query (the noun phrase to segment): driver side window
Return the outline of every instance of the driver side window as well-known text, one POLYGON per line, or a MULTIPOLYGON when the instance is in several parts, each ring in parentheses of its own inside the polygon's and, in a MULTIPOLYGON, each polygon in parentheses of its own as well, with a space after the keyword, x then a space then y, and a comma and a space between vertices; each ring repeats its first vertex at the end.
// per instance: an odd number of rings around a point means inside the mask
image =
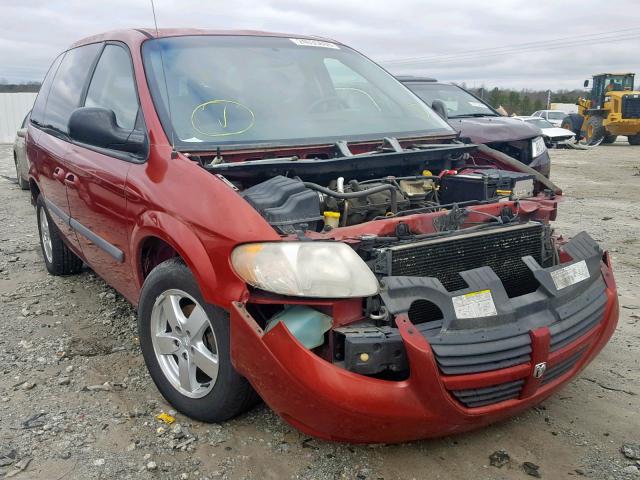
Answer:
POLYGON ((106 108, 114 112, 118 126, 127 130, 134 130, 139 108, 131 60, 128 52, 121 46, 109 44, 105 47, 97 65, 86 96, 85 106, 106 108))

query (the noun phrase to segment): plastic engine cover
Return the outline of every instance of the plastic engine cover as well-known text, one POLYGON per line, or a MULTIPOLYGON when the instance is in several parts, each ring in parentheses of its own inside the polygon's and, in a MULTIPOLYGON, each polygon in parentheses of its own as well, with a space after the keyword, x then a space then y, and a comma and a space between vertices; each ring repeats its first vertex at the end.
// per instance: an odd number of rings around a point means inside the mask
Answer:
POLYGON ((302 182, 282 176, 277 176, 247 189, 241 193, 244 199, 250 203, 273 227, 283 234, 293 233, 297 230, 315 230, 318 222, 322 219, 319 196, 316 192, 306 188, 302 182))

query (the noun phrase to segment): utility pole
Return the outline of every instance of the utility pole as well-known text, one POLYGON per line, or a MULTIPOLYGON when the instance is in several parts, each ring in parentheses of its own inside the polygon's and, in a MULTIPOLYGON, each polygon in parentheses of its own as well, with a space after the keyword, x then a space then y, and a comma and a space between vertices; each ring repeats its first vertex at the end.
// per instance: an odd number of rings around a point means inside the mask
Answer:
POLYGON ((547 92, 547 105, 546 109, 548 110, 550 109, 551 101, 551 92, 550 88, 547 92))

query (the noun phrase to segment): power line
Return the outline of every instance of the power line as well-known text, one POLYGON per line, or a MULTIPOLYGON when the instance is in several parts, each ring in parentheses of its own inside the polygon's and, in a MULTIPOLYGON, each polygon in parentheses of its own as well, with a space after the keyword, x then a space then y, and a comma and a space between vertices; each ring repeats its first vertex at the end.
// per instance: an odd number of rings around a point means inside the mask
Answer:
POLYGON ((495 53, 465 57, 461 57, 430 61, 417 61, 400 65, 396 65, 396 67, 401 67, 426 65, 431 66, 448 64, 455 62, 463 63, 479 59, 494 57, 498 56, 513 55, 532 52, 538 50, 552 50, 565 49, 569 47, 582 46, 596 44, 611 43, 638 38, 640 38, 640 34, 623 37, 619 37, 614 39, 601 39, 589 41, 570 43, 566 43, 562 45, 537 47, 535 48, 506 51, 504 52, 495 53))
POLYGON ((581 44, 593 44, 594 42, 606 42, 612 40, 635 38, 635 35, 631 37, 626 37, 635 31, 640 31, 640 27, 635 27, 613 31, 569 36, 550 40, 524 43, 472 50, 451 54, 440 54, 428 56, 414 57, 382 61, 380 62, 387 65, 396 65, 408 63, 420 63, 428 61, 439 61, 469 57, 476 58, 487 54, 494 55, 523 51, 529 51, 533 50, 559 46, 571 46, 581 44), (627 36, 621 37, 610 37, 621 33, 627 36))
MULTIPOLYGON (((601 39, 588 42, 587 41, 583 42, 577 41, 573 43, 565 43, 564 45, 548 46, 526 49, 508 51, 490 54, 478 55, 467 57, 446 59, 429 62, 415 62, 430 65, 446 64, 454 62, 462 62, 479 59, 516 54, 526 53, 543 50, 543 51, 565 49, 569 47, 581 46, 598 44, 611 43, 638 38, 640 38, 640 34, 623 37, 619 37, 615 39, 601 39)), ((403 64, 407 66, 412 64, 403 64)))

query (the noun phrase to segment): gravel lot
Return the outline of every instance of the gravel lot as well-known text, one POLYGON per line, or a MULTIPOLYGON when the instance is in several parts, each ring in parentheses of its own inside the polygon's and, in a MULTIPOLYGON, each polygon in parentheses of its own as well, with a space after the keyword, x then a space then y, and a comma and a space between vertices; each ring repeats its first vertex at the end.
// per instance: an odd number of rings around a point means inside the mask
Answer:
POLYGON ((0 299, 2 306, 2 334, 0 338, 0 475, 39 479, 133 478, 208 479, 527 479, 522 462, 537 464, 542 478, 640 479, 635 461, 621 454, 622 444, 640 444, 640 376, 638 372, 640 345, 640 212, 640 149, 621 142, 589 151, 552 150, 554 180, 566 190, 556 228, 569 236, 586 229, 612 253, 621 302, 621 317, 615 336, 599 357, 574 381, 542 405, 508 421, 471 433, 439 440, 396 445, 356 446, 326 443, 306 437, 284 423, 263 404, 241 417, 223 424, 201 424, 179 415, 171 427, 155 418, 158 413, 170 411, 147 374, 137 342, 134 310, 116 293, 88 269, 76 277, 58 278, 47 275, 41 258, 34 212, 27 193, 16 186, 10 145, 0 145, 0 299), (501 469, 490 465, 490 454, 504 449, 511 459, 501 469))

